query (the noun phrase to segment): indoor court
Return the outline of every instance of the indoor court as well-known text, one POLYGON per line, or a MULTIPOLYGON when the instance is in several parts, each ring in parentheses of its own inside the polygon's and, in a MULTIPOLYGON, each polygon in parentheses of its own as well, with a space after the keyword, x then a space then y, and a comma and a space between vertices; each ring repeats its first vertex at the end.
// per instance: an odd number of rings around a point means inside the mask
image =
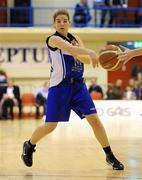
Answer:
POLYGON ((103 120, 107 132, 113 149, 117 157, 125 164, 125 171, 116 171, 106 164, 104 153, 101 148, 96 139, 86 120, 80 120, 73 112, 69 123, 60 123, 55 131, 45 138, 38 144, 36 153, 34 155, 34 165, 30 168, 26 167, 21 160, 22 146, 23 142, 30 137, 31 133, 38 125, 42 124, 42 120, 33 120, 35 119, 28 120, 0 121, 1 130, 0 133, 0 180, 70 180, 113 180, 117 179, 124 180, 131 180, 142 179, 142 169, 141 165, 142 161, 141 151, 142 147, 142 140, 141 142, 142 135, 141 131, 142 127, 142 121, 134 119, 132 120, 125 118, 109 120, 103 120))
MULTIPOLYGON (((123 46, 128 48, 124 53, 130 49, 142 49, 142 0, 29 0, 0 0, 0 180, 142 180, 142 56, 138 56, 130 59, 124 66, 119 58, 120 48, 112 52, 113 49, 109 49, 115 57, 111 58, 109 54, 107 61, 105 56, 101 64, 100 53, 109 46, 123 46), (87 120, 82 120, 72 111, 69 122, 60 122, 55 130, 44 138, 37 144, 36 151, 33 155, 33 167, 27 167, 22 161, 21 156, 23 149, 23 143, 31 138, 32 133, 38 127, 44 123, 41 117, 46 112, 46 121, 67 119, 70 106, 76 108, 77 112, 88 115, 96 112, 90 97, 94 100, 98 115, 105 128, 110 144, 108 142, 102 127, 99 123, 94 123, 93 119, 90 118, 99 140, 99 144, 87 120), (106 162, 106 155, 112 155, 112 151, 118 160, 117 164, 113 156, 112 160, 114 168, 116 163, 119 168, 125 166, 125 170, 114 170, 106 162), (62 87, 61 82, 74 85, 69 87, 73 95, 68 96, 67 87, 61 92, 62 87), (39 93, 45 101, 41 103, 36 99, 39 93), (17 94, 14 89, 16 85, 18 89, 17 94), (100 145, 102 143, 105 153, 100 145), (72 92, 77 92, 76 97, 72 92), (49 41, 53 34, 53 40, 49 41), (115 65, 111 62, 115 59, 115 65), (12 85, 8 82, 12 79, 12 85), (82 86, 85 81, 86 87, 82 86), (96 65, 95 70, 92 65, 96 65), (47 88, 43 88, 45 83, 47 88), (50 117, 50 111, 52 116, 57 117, 50 117), (84 12, 79 14, 80 10, 84 12), (6 103, 11 100, 12 103, 6 103), (77 6, 81 6, 78 10, 77 6), (57 112, 61 110, 61 114, 57 112), (64 118, 61 116, 65 114, 64 118)), ((30 151, 26 154, 24 149, 23 156, 30 160, 27 154, 34 151, 34 146, 32 140, 26 143, 30 151)), ((40 135, 48 132, 48 127, 46 125, 38 135, 40 135)), ((48 124, 52 130, 55 126, 48 124)))

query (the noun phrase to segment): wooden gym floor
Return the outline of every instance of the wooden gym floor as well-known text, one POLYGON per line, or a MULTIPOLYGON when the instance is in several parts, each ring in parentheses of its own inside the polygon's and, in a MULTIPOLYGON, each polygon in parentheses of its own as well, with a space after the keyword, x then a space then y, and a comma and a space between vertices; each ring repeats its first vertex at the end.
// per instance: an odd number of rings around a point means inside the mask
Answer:
POLYGON ((134 120, 125 119, 121 120, 117 119, 101 121, 104 123, 112 148, 116 155, 125 165, 125 171, 115 171, 111 169, 111 167, 106 164, 104 154, 100 146, 94 137, 93 133, 86 120, 79 120, 77 116, 73 116, 69 123, 60 123, 55 131, 39 142, 36 153, 34 155, 34 162, 33 167, 30 168, 25 166, 21 160, 22 145, 25 140, 29 138, 34 129, 38 126, 43 123, 42 120, 16 120, 0 121, 0 180, 136 180, 142 179, 142 121, 133 119, 134 120))

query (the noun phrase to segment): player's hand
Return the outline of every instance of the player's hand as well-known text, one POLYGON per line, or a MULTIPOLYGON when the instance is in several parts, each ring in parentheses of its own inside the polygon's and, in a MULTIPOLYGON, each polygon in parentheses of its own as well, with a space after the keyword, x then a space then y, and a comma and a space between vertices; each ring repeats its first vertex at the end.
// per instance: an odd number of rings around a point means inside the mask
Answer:
POLYGON ((79 46, 78 42, 76 40, 72 40, 71 43, 73 46, 79 46))
POLYGON ((119 60, 124 62, 125 65, 132 57, 131 50, 123 46, 119 46, 122 51, 118 53, 118 58, 119 60))
POLYGON ((122 52, 129 50, 131 49, 124 47, 126 46, 119 45, 119 49, 120 48, 122 52))

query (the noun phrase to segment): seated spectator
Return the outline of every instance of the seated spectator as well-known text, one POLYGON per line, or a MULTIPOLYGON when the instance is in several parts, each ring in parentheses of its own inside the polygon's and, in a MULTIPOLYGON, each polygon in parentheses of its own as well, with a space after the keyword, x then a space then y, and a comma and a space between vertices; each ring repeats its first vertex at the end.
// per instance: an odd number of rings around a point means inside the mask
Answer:
MULTIPOLYGON (((3 76, 5 80, 7 79, 7 75, 5 71, 1 66, 1 63, 0 66, 0 76, 3 76)), ((0 79, 0 81, 1 81, 1 80, 0 79)))
POLYGON ((0 83, 7 83, 7 77, 5 73, 3 73, 5 72, 0 70, 0 83))
POLYGON ((123 99, 128 100, 135 100, 136 99, 136 95, 135 90, 134 92, 132 87, 128 85, 126 88, 126 90, 124 92, 123 99))
POLYGON ((0 69, 0 101, 2 97, 2 96, 5 91, 5 89, 7 85, 7 76, 5 72, 1 67, 0 69))
POLYGON ((136 91, 137 99, 138 99, 142 100, 142 82, 141 82, 138 87, 137 86, 135 93, 136 91))
POLYGON ((77 27, 86 27, 88 23, 91 19, 91 14, 90 16, 89 8, 87 2, 87 0, 80 0, 80 3, 77 4, 75 8, 75 12, 73 18, 74 26, 77 27))
POLYGON ((37 89, 35 93, 36 103, 37 103, 36 112, 36 118, 40 117, 39 116, 39 106, 43 106, 43 114, 47 113, 46 112, 46 101, 48 93, 49 83, 47 80, 46 82, 44 82, 43 86, 37 89))
POLYGON ((107 97, 105 98, 109 100, 113 98, 113 84, 111 84, 109 83, 107 88, 106 95, 107 97))
POLYGON ((140 99, 141 95, 141 81, 136 80, 132 78, 133 79, 129 79, 127 87, 128 86, 129 86, 134 94, 136 95, 136 99, 140 99))
POLYGON ((121 91, 122 81, 123 80, 117 79, 114 85, 112 85, 112 84, 108 86, 108 89, 106 93, 107 97, 106 99, 112 100, 115 99, 122 99, 123 95, 123 92, 121 91))
POLYGON ((8 86, 7 86, 3 95, 2 98, 0 105, 1 109, 1 113, 2 119, 6 119, 11 118, 9 119, 14 119, 13 107, 16 105, 19 107, 19 115, 21 118, 22 112, 22 106, 20 96, 20 90, 18 86, 14 85, 14 83, 12 79, 8 79, 8 86), (10 110, 10 112, 7 111, 10 110))
POLYGON ((135 79, 132 78, 128 80, 128 86, 132 87, 130 88, 135 88, 135 79))
POLYGON ((91 96, 92 92, 95 92, 100 93, 102 99, 103 97, 103 91, 101 87, 102 86, 97 85, 97 78, 95 77, 96 78, 92 78, 91 81, 91 85, 90 85, 88 90, 91 96))

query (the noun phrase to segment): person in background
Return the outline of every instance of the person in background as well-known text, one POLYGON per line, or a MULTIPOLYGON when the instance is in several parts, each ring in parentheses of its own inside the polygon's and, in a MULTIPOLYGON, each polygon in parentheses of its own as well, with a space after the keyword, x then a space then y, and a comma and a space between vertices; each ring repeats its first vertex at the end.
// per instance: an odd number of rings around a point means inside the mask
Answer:
POLYGON ((105 23, 107 15, 108 13, 109 16, 108 25, 111 25, 113 20, 112 11, 112 10, 106 8, 111 8, 112 6, 111 2, 109 1, 111 0, 104 0, 104 4, 103 8, 104 8, 102 11, 101 18, 101 22, 100 27, 103 27, 105 23))
POLYGON ((35 95, 36 103, 37 104, 36 109, 36 118, 39 118, 39 107, 42 106, 43 106, 43 113, 45 116, 46 112, 46 102, 48 94, 49 84, 49 82, 47 81, 45 82, 44 82, 43 86, 37 89, 34 95, 35 95))
POLYGON ((107 97, 106 99, 112 100, 121 99, 122 99, 123 95, 123 92, 121 91, 122 81, 121 79, 117 79, 114 85, 112 85, 108 86, 108 89, 106 93, 107 97))
POLYGON ((123 98, 123 99, 128 100, 136 100, 137 96, 136 98, 136 94, 132 87, 129 85, 128 85, 124 91, 123 98))
POLYGON ((18 86, 16 85, 14 85, 14 81, 12 79, 8 79, 8 86, 6 88, 2 98, 1 101, 0 105, 2 113, 1 111, 1 113, 2 119, 6 119, 11 118, 9 119, 14 119, 13 107, 16 105, 19 107, 19 117, 21 117, 22 113, 22 104, 20 96, 20 90, 18 86), (10 114, 8 111, 10 108, 10 114))
POLYGON ((0 84, 5 83, 7 83, 7 77, 6 73, 2 70, 0 70, 0 84))
POLYGON ((79 1, 81 2, 76 5, 74 14, 73 18, 74 26, 77 27, 86 27, 91 19, 91 17, 89 7, 87 1, 88 0, 81 0, 79 1))
POLYGON ((114 170, 124 170, 124 165, 119 161, 117 159, 113 153, 110 146, 105 130, 97 114, 96 108, 90 96, 83 77, 84 69, 84 64, 88 63, 92 63, 92 66, 95 68, 98 63, 98 57, 94 50, 89 49, 84 47, 82 42, 80 38, 68 32, 70 24, 70 17, 68 12, 64 9, 60 9, 55 13, 53 17, 54 25, 56 32, 47 38, 46 41, 48 49, 48 53, 51 66, 50 87, 48 91, 47 106, 47 110, 45 119, 45 123, 36 129, 33 133, 30 139, 24 142, 23 145, 22 159, 26 166, 31 167, 33 163, 33 152, 35 152, 35 148, 37 143, 44 137, 50 133, 56 128, 58 123, 62 121, 67 122, 69 120, 71 109, 78 115, 81 119, 86 118, 102 148, 105 153, 106 157, 106 162, 111 165, 114 170))
POLYGON ((97 83, 97 77, 95 77, 91 79, 91 85, 90 85, 88 90, 90 95, 92 92, 97 92, 101 94, 101 95, 103 99, 103 91, 101 87, 101 85, 100 87, 97 83))
POLYGON ((140 84, 141 86, 141 81, 139 81, 135 79, 129 79, 128 83, 128 87, 131 88, 131 92, 132 91, 134 96, 136 96, 135 100, 136 99, 140 99, 141 97, 141 91, 140 84))
POLYGON ((107 13, 109 17, 108 23, 108 27, 112 27, 114 23, 114 27, 116 24, 116 22, 119 15, 119 11, 118 11, 114 9, 110 9, 113 8, 126 8, 127 6, 127 1, 125 0, 104 0, 104 9, 102 10, 101 23, 101 27, 103 27, 107 17, 107 13))
MULTIPOLYGON (((7 75, 5 71, 0 67, 0 101, 2 99, 3 93, 4 93, 7 86, 7 75)), ((0 111, 1 111, 1 110, 0 109, 0 111)))
POLYGON ((138 86, 137 86, 135 91, 137 96, 137 99, 142 100, 142 82, 140 82, 138 86))
POLYGON ((140 10, 136 10, 134 15, 134 19, 135 27, 141 27, 142 25, 142 11, 140 10))
POLYGON ((108 83, 107 88, 106 94, 106 98, 107 100, 111 100, 113 95, 113 84, 112 83, 108 83))

